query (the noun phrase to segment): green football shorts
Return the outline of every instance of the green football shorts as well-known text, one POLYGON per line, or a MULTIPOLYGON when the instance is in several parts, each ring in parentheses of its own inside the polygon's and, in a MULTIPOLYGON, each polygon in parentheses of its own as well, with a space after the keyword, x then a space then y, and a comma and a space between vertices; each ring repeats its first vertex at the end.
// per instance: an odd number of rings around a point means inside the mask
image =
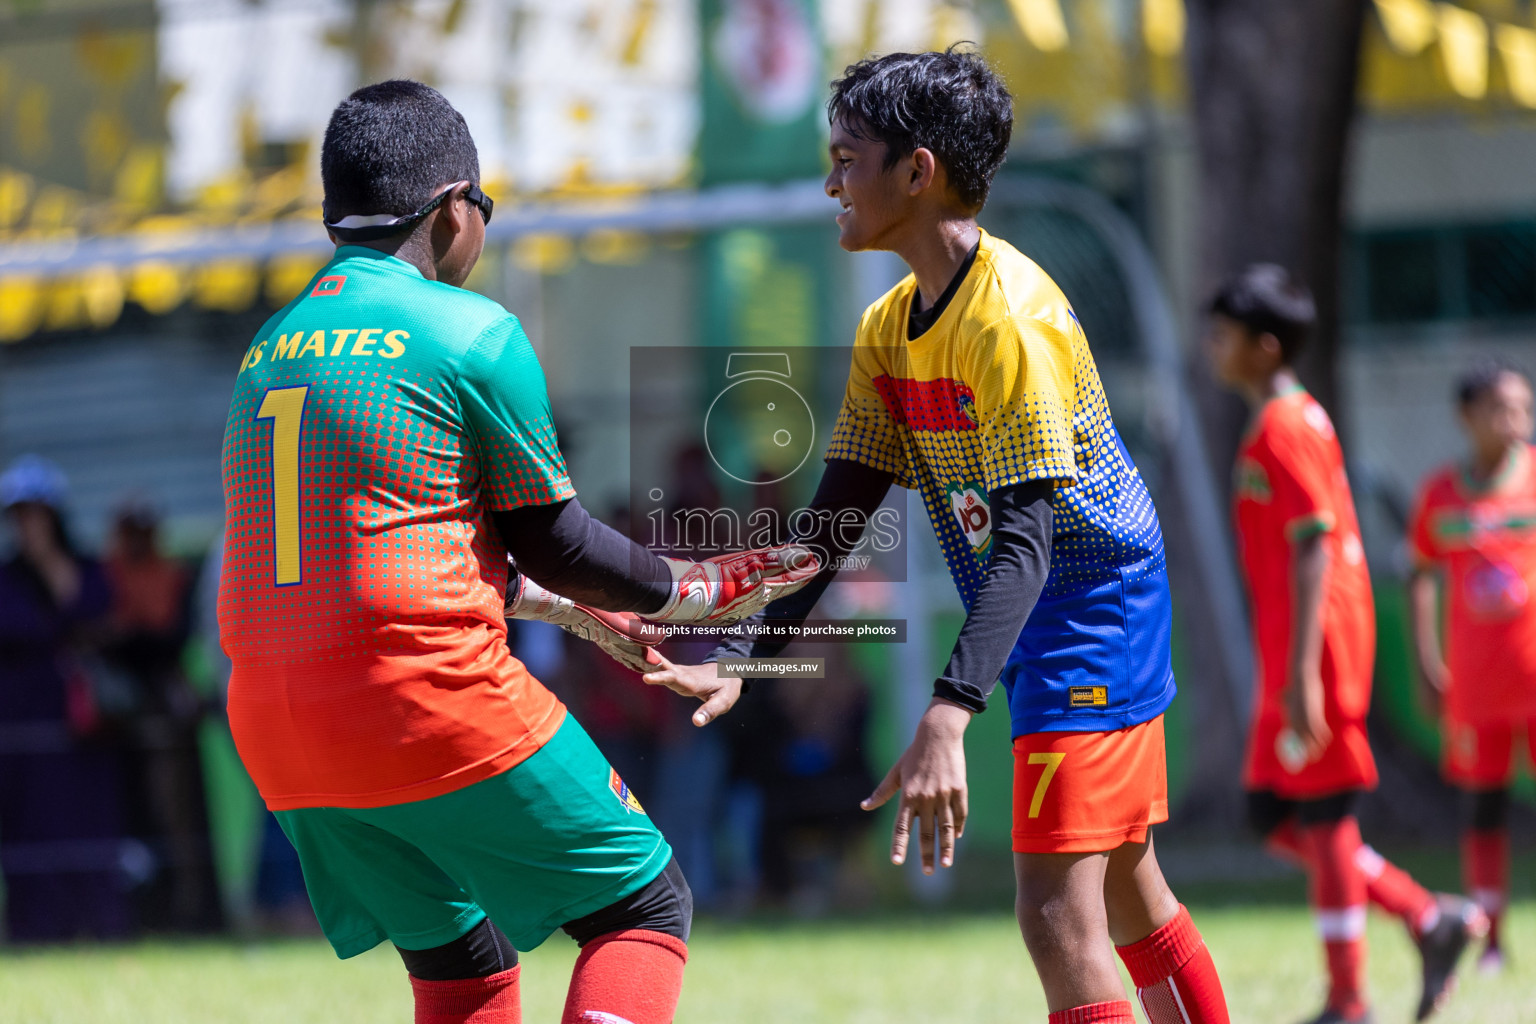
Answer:
POLYGON ((554 736, 539 752, 500 775, 435 798, 371 809, 305 808, 275 812, 279 822, 298 852, 309 896, 322 929, 340 958, 355 956, 386 940, 408 950, 429 949, 460 938, 488 915, 520 951, 535 948, 563 924, 595 912, 643 888, 662 872, 672 856, 669 845, 575 718, 568 715, 554 736))

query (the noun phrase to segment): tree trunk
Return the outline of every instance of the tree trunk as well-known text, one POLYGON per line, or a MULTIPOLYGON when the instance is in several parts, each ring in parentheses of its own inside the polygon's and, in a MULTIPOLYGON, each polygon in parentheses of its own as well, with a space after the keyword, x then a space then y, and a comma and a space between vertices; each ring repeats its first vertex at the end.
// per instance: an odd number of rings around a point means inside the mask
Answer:
MULTIPOLYGON (((1186 42, 1193 128, 1198 149, 1200 248, 1196 301, 1203 305, 1221 281, 1253 261, 1279 262, 1314 292, 1319 322, 1298 368, 1308 387, 1331 412, 1337 412, 1337 350, 1342 202, 1366 0, 1186 0, 1189 27, 1186 42)), ((1226 673, 1210 645, 1196 642, 1189 651, 1191 683, 1199 683, 1193 726, 1201 737, 1181 818, 1229 827, 1242 813, 1231 779, 1242 758, 1242 722, 1228 687, 1217 685, 1226 673)), ((1227 481, 1248 414, 1241 400, 1216 385, 1201 351, 1196 351, 1190 369, 1218 478, 1227 481)), ((1189 534, 1175 516, 1168 537, 1172 579, 1184 599, 1184 625, 1213 621, 1204 589, 1189 577, 1189 548, 1210 541, 1189 534)))
MULTIPOLYGON (((1297 367, 1308 388, 1338 421, 1338 351, 1342 210, 1350 130, 1353 119, 1366 0, 1187 0, 1189 23, 1187 54, 1200 179, 1201 301, 1226 277, 1256 260, 1280 263, 1314 292, 1318 314, 1317 328, 1297 367)), ((1233 399, 1205 402, 1213 454, 1229 467, 1244 416, 1233 399)), ((1208 397, 1214 389, 1201 359, 1200 390, 1208 397)))

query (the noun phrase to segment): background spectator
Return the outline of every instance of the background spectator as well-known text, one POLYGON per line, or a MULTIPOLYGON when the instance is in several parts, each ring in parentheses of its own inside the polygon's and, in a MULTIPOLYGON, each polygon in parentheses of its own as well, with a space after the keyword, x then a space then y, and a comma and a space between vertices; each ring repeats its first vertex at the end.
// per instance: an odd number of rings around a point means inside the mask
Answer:
POLYGON ((104 658, 129 682, 134 701, 123 723, 131 831, 146 841, 155 854, 159 871, 141 895, 141 919, 147 926, 180 930, 216 929, 220 921, 198 738, 205 703, 189 684, 181 661, 190 630, 190 574, 187 567, 161 550, 157 513, 146 504, 130 501, 118 509, 104 566, 112 594, 104 658))
POLYGON ((36 456, 21 456, 0 477, 0 502, 15 543, 14 553, 0 563, 0 863, 5 875, 7 936, 13 941, 54 941, 86 937, 125 937, 134 926, 128 893, 131 876, 143 873, 143 849, 125 841, 120 756, 101 742, 102 714, 95 689, 93 647, 109 607, 109 589, 100 565, 76 551, 64 523, 65 478, 55 465, 36 456))

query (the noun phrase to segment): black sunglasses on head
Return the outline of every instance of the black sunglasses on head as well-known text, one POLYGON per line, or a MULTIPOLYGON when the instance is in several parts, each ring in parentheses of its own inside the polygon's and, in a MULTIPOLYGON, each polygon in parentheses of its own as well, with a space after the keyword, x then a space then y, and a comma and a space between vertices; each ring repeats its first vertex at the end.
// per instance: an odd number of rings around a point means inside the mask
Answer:
POLYGON ((408 215, 397 217, 386 215, 350 215, 335 222, 326 221, 325 226, 342 241, 357 242, 378 240, 397 234, 418 222, 434 210, 462 184, 469 184, 462 194, 464 199, 477 207, 485 224, 489 225, 495 202, 474 183, 455 183, 436 195, 420 209, 408 215))
POLYGON ((479 208, 484 223, 487 227, 491 220, 495 202, 475 184, 471 184, 463 194, 464 199, 479 208))

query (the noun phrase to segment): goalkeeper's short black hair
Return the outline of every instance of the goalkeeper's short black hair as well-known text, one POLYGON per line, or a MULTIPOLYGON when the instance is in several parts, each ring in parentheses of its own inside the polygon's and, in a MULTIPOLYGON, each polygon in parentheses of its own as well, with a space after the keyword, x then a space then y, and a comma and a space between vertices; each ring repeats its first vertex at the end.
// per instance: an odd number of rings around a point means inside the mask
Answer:
POLYGON ((859 138, 882 143, 887 147, 886 169, 921 147, 931 151, 946 171, 951 189, 965 207, 976 212, 984 205, 994 176, 1006 157, 1013 124, 1012 97, 999 77, 978 54, 951 47, 943 52, 896 53, 848 65, 842 78, 832 83, 832 94, 827 105, 828 118, 859 138))
POLYGON ((1464 411, 1493 391, 1503 377, 1507 375, 1515 375, 1530 384, 1530 377, 1516 364, 1502 357, 1495 356, 1479 361, 1462 374, 1456 384, 1456 397, 1458 406, 1464 411))
POLYGON ((325 220, 333 222, 349 215, 408 215, 427 203, 442 184, 464 180, 479 185, 478 152, 463 117, 437 90, 413 80, 390 80, 357 89, 333 111, 324 136, 321 159, 325 220))
POLYGON ((1249 266, 1231 278, 1218 289, 1210 304, 1210 311, 1238 322, 1255 334, 1273 334, 1279 342, 1283 364, 1291 364, 1305 346, 1316 320, 1315 304, 1310 291, 1303 285, 1293 280, 1286 269, 1276 264, 1258 263, 1249 266))

